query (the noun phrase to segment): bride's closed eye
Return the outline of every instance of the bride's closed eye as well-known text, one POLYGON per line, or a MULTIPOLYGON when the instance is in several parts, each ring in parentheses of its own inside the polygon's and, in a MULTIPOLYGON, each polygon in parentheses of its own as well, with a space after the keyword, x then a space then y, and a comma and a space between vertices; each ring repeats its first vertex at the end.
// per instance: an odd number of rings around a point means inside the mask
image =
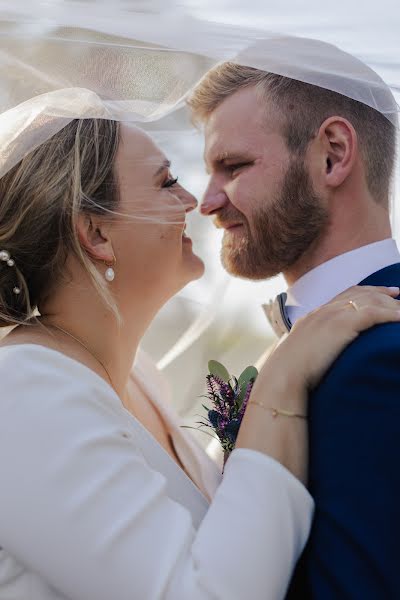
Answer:
POLYGON ((164 188, 168 188, 174 186, 178 181, 178 177, 174 178, 169 178, 163 183, 162 187, 164 188))

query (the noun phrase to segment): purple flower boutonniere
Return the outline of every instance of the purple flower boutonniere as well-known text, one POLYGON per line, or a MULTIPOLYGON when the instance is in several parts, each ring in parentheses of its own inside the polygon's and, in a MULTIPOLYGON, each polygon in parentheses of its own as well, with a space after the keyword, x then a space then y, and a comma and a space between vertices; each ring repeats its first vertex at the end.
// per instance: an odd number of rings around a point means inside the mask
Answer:
POLYGON ((214 431, 224 451, 225 460, 234 448, 241 422, 255 381, 258 375, 257 369, 253 366, 247 367, 238 378, 231 376, 225 367, 219 362, 212 360, 208 363, 209 374, 207 376, 207 393, 206 398, 210 401, 210 406, 202 405, 208 414, 199 422, 199 427, 206 427, 214 431))

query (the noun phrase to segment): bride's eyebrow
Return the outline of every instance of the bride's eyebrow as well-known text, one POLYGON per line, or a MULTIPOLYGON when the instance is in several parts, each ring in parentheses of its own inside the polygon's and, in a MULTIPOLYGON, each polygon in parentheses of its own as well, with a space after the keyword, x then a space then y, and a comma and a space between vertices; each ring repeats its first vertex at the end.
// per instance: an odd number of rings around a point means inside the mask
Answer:
POLYGON ((167 160, 165 160, 157 170, 152 177, 157 178, 165 169, 169 169, 171 166, 171 161, 167 160))

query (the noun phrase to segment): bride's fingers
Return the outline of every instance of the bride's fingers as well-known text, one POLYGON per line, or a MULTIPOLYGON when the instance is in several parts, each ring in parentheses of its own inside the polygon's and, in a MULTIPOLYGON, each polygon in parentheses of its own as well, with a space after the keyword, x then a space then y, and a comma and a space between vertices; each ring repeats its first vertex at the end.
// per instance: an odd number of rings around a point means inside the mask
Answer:
POLYGON ((390 295, 385 293, 385 290, 372 290, 365 290, 359 294, 353 294, 341 296, 341 299, 335 301, 327 305, 321 312, 321 318, 331 321, 331 327, 335 322, 338 327, 350 328, 356 332, 360 332, 373 326, 381 323, 400 320, 400 302, 394 298, 395 291, 390 295))
POLYGON ((398 292, 398 288, 389 288, 366 286, 362 288, 358 286, 350 289, 336 297, 335 299, 323 307, 322 310, 328 313, 337 309, 343 308, 360 309, 371 305, 376 307, 381 306, 391 308, 400 308, 399 300, 397 300, 398 292))
MULTIPOLYGON (((386 294, 394 298, 397 298, 400 294, 400 287, 398 286, 385 287, 381 286, 376 286, 375 289, 376 290, 384 294, 386 294)), ((367 289, 374 289, 374 286, 356 286, 360 289, 360 287, 367 287, 367 289)))
MULTIPOLYGON (((329 329, 332 333, 332 328, 344 326, 349 336, 352 332, 359 332, 372 326, 387 321, 399 321, 400 302, 396 299, 399 292, 399 288, 391 288, 368 286, 355 286, 338 296, 331 302, 317 309, 310 314, 311 319, 305 318, 306 323, 302 327, 308 327, 317 328, 323 324, 324 329, 329 329)), ((293 329, 298 329, 301 321, 293 329)))
POLYGON ((400 310, 400 303, 397 299, 392 296, 379 292, 375 293, 372 292, 361 295, 363 296, 355 296, 348 300, 344 300, 344 306, 348 308, 352 308, 354 310, 360 310, 371 306, 374 307, 380 307, 398 309, 400 310))
POLYGON ((376 325, 388 322, 393 322, 400 321, 400 305, 398 302, 396 306, 387 307, 374 305, 366 305, 361 307, 354 312, 358 313, 351 316, 355 330, 360 332, 370 328, 376 325))
POLYGON ((340 300, 351 299, 355 300, 357 298, 367 296, 371 294, 374 296, 379 295, 388 296, 392 298, 397 298, 400 294, 400 288, 397 286, 386 287, 384 286, 353 286, 344 292, 335 297, 334 301, 340 300))

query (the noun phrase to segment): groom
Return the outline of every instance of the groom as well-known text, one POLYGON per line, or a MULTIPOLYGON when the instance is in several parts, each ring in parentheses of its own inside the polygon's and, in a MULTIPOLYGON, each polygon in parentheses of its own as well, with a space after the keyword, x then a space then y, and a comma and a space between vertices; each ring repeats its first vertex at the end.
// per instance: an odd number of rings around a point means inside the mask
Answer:
MULTIPOLYGON (((211 178, 200 211, 214 218, 216 226, 224 229, 221 257, 227 271, 237 276, 259 281, 283 272, 289 289, 272 310, 275 327, 285 332, 295 321, 354 284, 400 286, 400 256, 391 235, 389 219, 389 191, 395 156, 395 127, 383 114, 343 95, 291 79, 226 62, 212 70, 199 85, 189 102, 194 118, 205 124, 205 161, 211 178)), ((309 543, 298 567, 287 596, 294 599, 377 600, 400 598, 400 324, 381 325, 364 333, 343 353, 310 398, 309 412, 310 442, 309 488, 316 501, 316 515, 309 543)))

